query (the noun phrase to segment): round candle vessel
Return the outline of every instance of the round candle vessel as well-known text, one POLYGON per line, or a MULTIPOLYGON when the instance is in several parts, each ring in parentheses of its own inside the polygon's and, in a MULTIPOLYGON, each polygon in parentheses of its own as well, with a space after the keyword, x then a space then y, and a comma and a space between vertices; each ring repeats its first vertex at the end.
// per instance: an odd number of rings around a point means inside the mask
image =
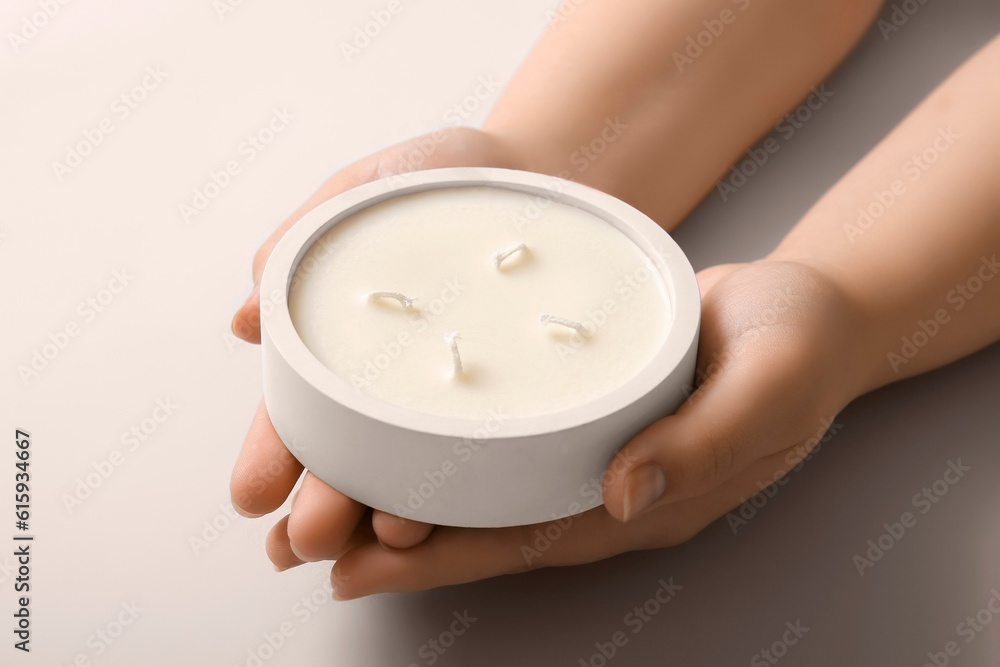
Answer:
MULTIPOLYGON (((262 277, 261 335, 264 399, 275 430, 295 457, 321 480, 360 502, 394 514, 434 524, 473 527, 493 527, 530 524, 575 514, 601 505, 602 474, 618 449, 643 428, 676 410, 692 386, 700 316, 700 293, 692 268, 675 242, 644 214, 612 196, 573 182, 534 173, 490 168, 453 168, 414 172, 362 185, 323 203, 293 226, 273 250, 262 277), (530 196, 523 218, 527 223, 555 203, 581 210, 611 226, 637 248, 662 285, 670 323, 647 363, 615 388, 590 400, 545 414, 506 412, 502 405, 482 410, 473 418, 422 411, 380 399, 322 363, 304 343, 289 308, 289 297, 302 262, 319 239, 337 224, 379 204, 410 195, 454 188, 487 188, 530 196)), ((399 294, 371 307, 407 309, 399 294)), ((559 327, 544 315, 537 326, 559 327)), ((460 337, 448 345, 474 345, 460 337)), ((388 292, 373 292, 373 299, 385 299, 388 292)), ((516 245, 495 250, 518 252, 516 245)), ((562 325, 566 334, 579 333, 562 325)))

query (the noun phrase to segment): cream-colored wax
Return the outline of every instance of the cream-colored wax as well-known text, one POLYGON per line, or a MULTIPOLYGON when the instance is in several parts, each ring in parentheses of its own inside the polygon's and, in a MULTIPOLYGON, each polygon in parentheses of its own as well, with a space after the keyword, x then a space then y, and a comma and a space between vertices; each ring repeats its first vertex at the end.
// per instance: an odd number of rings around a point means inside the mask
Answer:
POLYGON ((484 418, 499 411, 508 418, 543 415, 585 403, 620 387, 648 363, 662 345, 672 319, 664 284, 648 257, 612 225, 580 209, 500 188, 472 187, 441 189, 400 197, 367 209, 339 223, 317 241, 300 263, 289 295, 289 310, 296 329, 309 350, 325 365, 361 391, 416 411, 461 418, 484 418))

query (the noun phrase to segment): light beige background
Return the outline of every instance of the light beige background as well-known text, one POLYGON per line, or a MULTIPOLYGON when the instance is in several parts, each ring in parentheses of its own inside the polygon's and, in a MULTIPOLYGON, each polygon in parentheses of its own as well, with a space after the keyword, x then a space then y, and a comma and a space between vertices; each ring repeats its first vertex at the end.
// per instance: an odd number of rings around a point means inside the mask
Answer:
MULTIPOLYGON (((555 0, 401 2, 402 11, 349 63, 339 47, 388 2, 242 2, 221 13, 222 0, 70 2, 18 50, 8 40, 39 8, 38 2, 16 0, 0 9, 0 306, 4 315, 0 385, 0 509, 0 665, 68 665, 80 656, 93 665, 251 665, 267 635, 287 629, 279 649, 264 653, 263 665, 431 665, 427 646, 465 609, 478 620, 434 663, 440 665, 577 665, 622 628, 630 639, 609 664, 636 665, 750 664, 757 652, 780 639, 786 620, 811 628, 779 664, 810 665, 917 665, 956 636, 956 625, 982 608, 1000 581, 999 347, 995 346, 944 370, 862 398, 840 415, 836 437, 735 535, 724 520, 678 549, 630 555, 582 568, 547 571, 415 595, 390 595, 349 603, 327 601, 327 565, 311 565, 277 575, 263 554, 263 538, 274 519, 236 519, 228 506, 228 473, 259 397, 259 352, 228 334, 228 319, 249 290, 249 258, 271 229, 336 168, 379 147, 453 122, 449 110, 475 92, 482 79, 506 83, 543 28, 555 0), (32 432, 32 654, 12 649, 13 557, 13 429, 32 432), (862 579, 851 562, 957 457, 973 469, 862 579), (634 635, 624 618, 670 576, 684 589, 634 635), (115 127, 73 171, 58 179, 52 165, 108 116, 115 127), (232 159, 241 169, 201 213, 186 221, 179 209, 232 159), (73 323, 80 329, 37 375, 23 380, 17 369, 73 323), (267 125, 277 109, 293 118, 251 162, 239 146, 267 125), (124 119, 114 101, 141 83, 148 67, 166 75, 124 119), (96 634, 113 626, 126 604, 142 608, 134 622, 109 645, 96 634), (150 434, 134 450, 121 439, 133 426, 150 434), (131 277, 119 293, 102 293, 118 270, 131 277), (153 421, 158 400, 177 405, 161 424, 153 421), (87 298, 110 301, 89 319, 87 298)), ((994 1, 930 1, 886 41, 876 28, 826 86, 834 95, 729 202, 712 194, 675 235, 697 267, 764 254, 806 208, 952 69, 1000 29, 1000 8, 994 1)), ((1000 616, 953 658, 953 665, 1000 665, 1000 616)), ((480 122, 495 96, 474 108, 468 122, 480 122)))

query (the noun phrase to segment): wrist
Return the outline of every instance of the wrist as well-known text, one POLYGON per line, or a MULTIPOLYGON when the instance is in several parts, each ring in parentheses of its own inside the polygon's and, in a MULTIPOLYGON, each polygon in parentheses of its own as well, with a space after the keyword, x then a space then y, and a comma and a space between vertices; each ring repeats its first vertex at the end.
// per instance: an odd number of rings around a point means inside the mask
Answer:
POLYGON ((850 281, 845 280, 839 269, 805 253, 775 250, 761 262, 779 264, 793 264, 806 278, 802 280, 808 298, 815 299, 826 314, 827 337, 825 354, 833 355, 838 361, 837 372, 830 379, 834 393, 844 406, 855 398, 892 381, 885 378, 885 356, 881 340, 884 323, 865 306, 864 295, 855 292, 850 281))
MULTIPOLYGON (((603 120, 597 130, 580 130, 542 133, 536 128, 487 120, 482 131, 491 137, 507 160, 516 168, 557 177, 578 182, 628 200, 616 179, 621 177, 626 167, 609 170, 600 168, 596 161, 600 158, 607 162, 609 154, 615 153, 620 147, 615 144, 629 125, 617 117, 603 120)), ((629 164, 643 157, 630 151, 624 158, 618 157, 615 162, 629 164)))

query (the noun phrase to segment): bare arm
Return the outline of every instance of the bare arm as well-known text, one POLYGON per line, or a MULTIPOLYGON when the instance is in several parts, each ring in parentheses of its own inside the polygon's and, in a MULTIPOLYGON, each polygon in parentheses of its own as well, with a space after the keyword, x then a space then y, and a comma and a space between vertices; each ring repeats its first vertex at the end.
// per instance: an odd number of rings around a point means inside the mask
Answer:
MULTIPOLYGON (((836 3, 814 0, 568 0, 505 91, 482 129, 452 128, 430 141, 434 148, 428 155, 426 137, 388 147, 337 172, 258 250, 254 263, 255 284, 275 243, 294 222, 318 204, 356 185, 401 171, 453 166, 513 167, 569 177, 625 199, 669 229, 677 225, 747 147, 823 79, 848 52, 873 18, 881 0, 846 0, 836 3)), ((274 564, 285 569, 308 559, 331 558, 359 544, 382 548, 371 536, 372 527, 382 544, 402 548, 422 543, 433 527, 374 512, 368 527, 364 508, 307 472, 289 517, 277 522, 268 539, 268 552, 274 564)), ((262 403, 234 470, 231 487, 234 505, 249 516, 273 512, 285 500, 303 469, 278 440, 262 403), (261 481, 270 462, 283 462, 281 475, 261 481)), ((244 340, 259 342, 259 286, 255 288, 233 319, 233 330, 244 340)), ((635 534, 617 527, 621 540, 606 547, 618 551, 635 547, 635 534)), ((727 496, 706 499, 707 515, 733 500, 727 496)), ((606 489, 606 494, 621 516, 621 490, 606 489)), ((697 521, 689 520, 675 535, 686 533, 697 521)), ((598 520, 618 526, 609 514, 598 520)))
POLYGON ((962 66, 816 204, 773 253, 772 259, 790 259, 811 264, 834 280, 860 310, 869 326, 855 341, 860 350, 858 393, 935 368, 972 352, 1000 338, 1000 123, 1000 36, 962 66))
POLYGON ((835 3, 805 0, 568 0, 503 94, 484 126, 514 148, 528 169, 570 177, 623 198, 670 229, 678 224, 748 146, 767 131, 833 69, 861 36, 881 4, 880 0, 851 0, 835 3))
MULTIPOLYGON (((587 562, 628 550, 666 546, 685 541, 717 517, 806 464, 811 452, 839 429, 835 415, 855 397, 877 386, 939 366, 1000 338, 1000 132, 1000 41, 999 37, 959 69, 812 208, 769 258, 749 264, 716 266, 701 272, 703 314, 698 373, 704 381, 677 413, 659 420, 626 444, 604 479, 604 506, 573 518, 573 522, 481 531, 437 527, 423 543, 406 550, 387 550, 378 544, 361 544, 338 560, 331 575, 339 597, 350 598, 378 592, 416 590, 532 568, 587 562), (559 537, 526 559, 522 548, 550 531, 559 537)), ((726 518, 734 532, 747 523, 736 512, 726 518)))

